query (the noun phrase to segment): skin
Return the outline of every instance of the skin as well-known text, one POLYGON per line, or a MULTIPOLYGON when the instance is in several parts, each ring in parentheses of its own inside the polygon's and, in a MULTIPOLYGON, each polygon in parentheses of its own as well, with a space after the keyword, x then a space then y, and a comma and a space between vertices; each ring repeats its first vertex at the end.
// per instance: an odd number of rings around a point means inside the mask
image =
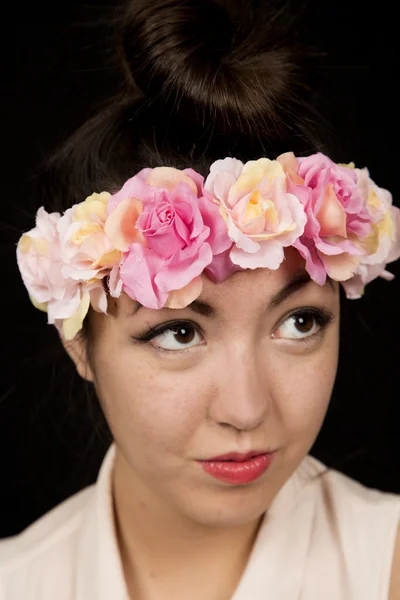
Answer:
POLYGON ((126 579, 132 597, 149 600, 191 598, 227 599, 232 596, 246 564, 263 515, 279 491, 309 451, 321 427, 329 402, 337 368, 339 333, 339 289, 337 283, 328 281, 323 287, 306 280, 303 261, 296 252, 290 250, 278 271, 261 269, 236 273, 217 286, 205 277, 203 291, 199 299, 213 308, 213 314, 200 314, 191 307, 180 310, 163 309, 155 311, 142 307, 123 294, 118 300, 110 300, 109 315, 92 313, 90 317, 95 337, 88 362, 80 336, 65 345, 82 376, 94 383, 117 446, 113 488, 116 527, 126 579), (236 486, 220 482, 204 472, 197 461, 232 451, 245 452, 252 449, 275 450, 274 461, 262 477, 249 484, 236 486), (151 328, 176 319, 195 323, 200 331, 186 347, 170 332, 145 343, 132 340, 151 328), (309 331, 304 333, 289 316, 304 307, 327 311, 331 320, 321 328, 311 317, 309 331), (298 282, 284 298, 282 291, 294 280, 298 282), (159 351, 160 345, 184 349, 159 351))

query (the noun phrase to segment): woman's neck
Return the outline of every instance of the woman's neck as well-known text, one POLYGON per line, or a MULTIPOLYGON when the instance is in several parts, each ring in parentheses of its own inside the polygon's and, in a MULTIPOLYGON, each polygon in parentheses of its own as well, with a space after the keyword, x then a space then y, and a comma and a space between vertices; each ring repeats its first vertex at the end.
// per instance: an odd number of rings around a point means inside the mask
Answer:
POLYGON ((125 576, 130 596, 136 600, 178 600, 189 597, 193 600, 230 600, 240 580, 249 558, 261 521, 261 517, 251 523, 233 528, 208 527, 178 514, 150 494, 139 485, 139 489, 129 477, 126 464, 116 459, 113 480, 113 491, 115 522, 118 542, 125 576))

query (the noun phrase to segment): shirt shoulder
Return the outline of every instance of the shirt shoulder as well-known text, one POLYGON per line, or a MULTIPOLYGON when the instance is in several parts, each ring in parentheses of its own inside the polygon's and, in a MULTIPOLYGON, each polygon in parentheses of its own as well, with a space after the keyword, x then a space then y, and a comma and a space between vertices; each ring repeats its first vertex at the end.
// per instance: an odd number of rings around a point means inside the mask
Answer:
POLYGON ((400 518, 400 495, 395 494, 368 487, 338 471, 329 468, 310 456, 305 465, 309 479, 315 487, 315 510, 309 555, 310 573, 309 588, 315 585, 315 573, 321 571, 329 579, 342 582, 341 595, 346 585, 349 591, 347 596, 378 600, 388 598, 388 594, 395 546, 400 518), (321 557, 325 557, 325 564, 321 564, 321 557))
POLYGON ((310 482, 316 484, 325 494, 324 499, 334 501, 336 505, 343 505, 343 509, 351 509, 352 503, 348 502, 350 499, 357 504, 359 509, 362 505, 368 510, 380 510, 380 507, 392 507, 395 512, 400 508, 400 495, 384 491, 369 487, 350 477, 334 469, 329 468, 320 461, 312 456, 308 455, 303 463, 303 477, 310 482))
POLYGON ((80 491, 52 509, 17 535, 0 540, 0 600, 4 598, 12 600, 30 597, 24 587, 33 581, 43 579, 43 572, 47 573, 46 579, 47 585, 51 585, 53 580, 55 589, 71 577, 74 561, 74 551, 84 515, 94 493, 94 486, 90 486, 80 491))

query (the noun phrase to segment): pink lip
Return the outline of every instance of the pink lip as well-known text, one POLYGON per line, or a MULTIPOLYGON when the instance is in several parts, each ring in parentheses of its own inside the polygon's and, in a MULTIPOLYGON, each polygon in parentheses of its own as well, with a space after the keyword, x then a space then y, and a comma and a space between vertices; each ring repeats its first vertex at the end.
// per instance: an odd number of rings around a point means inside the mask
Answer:
POLYGON ((256 480, 267 470, 273 460, 274 454, 270 452, 255 456, 254 453, 247 453, 247 455, 242 455, 235 453, 221 456, 215 459, 203 461, 199 461, 204 471, 214 478, 226 483, 235 485, 246 484, 256 480))
POLYGON ((248 460, 251 458, 269 453, 268 451, 262 450, 258 451, 254 450, 255 451, 250 451, 246 453, 237 453, 235 452, 217 456, 209 459, 206 459, 208 462, 213 461, 213 462, 218 461, 230 461, 243 462, 248 460))

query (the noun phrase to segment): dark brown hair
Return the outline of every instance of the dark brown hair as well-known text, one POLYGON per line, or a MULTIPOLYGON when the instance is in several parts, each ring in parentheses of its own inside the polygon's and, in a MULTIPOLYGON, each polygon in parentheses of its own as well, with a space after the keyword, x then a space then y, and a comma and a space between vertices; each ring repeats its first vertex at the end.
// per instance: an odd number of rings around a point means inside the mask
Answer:
POLYGON ((228 156, 246 160, 267 156, 271 158, 290 150, 301 155, 324 149, 320 141, 320 124, 316 109, 317 96, 315 87, 318 55, 302 44, 291 6, 281 2, 260 3, 249 0, 137 0, 121 4, 109 19, 115 64, 121 75, 121 85, 117 94, 104 102, 103 108, 79 129, 49 161, 44 198, 53 198, 52 210, 64 210, 93 191, 114 190, 141 168, 165 165, 181 168, 191 167, 204 175, 214 160, 228 156))

